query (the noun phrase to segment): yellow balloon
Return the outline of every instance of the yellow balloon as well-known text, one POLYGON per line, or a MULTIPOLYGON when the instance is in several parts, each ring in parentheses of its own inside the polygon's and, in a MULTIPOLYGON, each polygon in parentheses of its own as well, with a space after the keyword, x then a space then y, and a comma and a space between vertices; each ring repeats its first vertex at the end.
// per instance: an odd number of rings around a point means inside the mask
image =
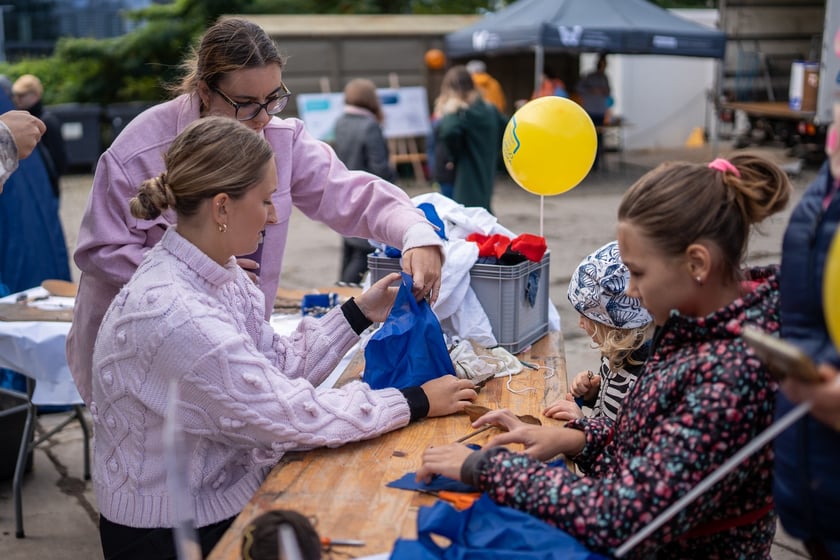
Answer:
POLYGON ((547 96, 530 101, 515 112, 505 128, 502 150, 504 162, 512 178, 525 190, 535 194, 548 196, 560 194, 577 186, 589 172, 594 161, 597 147, 596 130, 591 119, 581 106, 569 99, 555 96, 547 96))
POLYGON ((840 350, 840 230, 837 231, 831 244, 827 257, 824 271, 823 288, 823 310, 829 334, 836 348, 840 350))

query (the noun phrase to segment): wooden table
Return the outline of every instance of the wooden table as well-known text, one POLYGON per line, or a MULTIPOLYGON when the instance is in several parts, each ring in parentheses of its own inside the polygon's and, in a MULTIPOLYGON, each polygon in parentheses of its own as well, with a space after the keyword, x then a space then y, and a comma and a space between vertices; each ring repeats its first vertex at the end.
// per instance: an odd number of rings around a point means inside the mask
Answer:
MULTIPOLYGON (((387 483, 419 468, 422 452, 427 446, 451 442, 472 430, 469 420, 464 413, 441 418, 428 418, 374 439, 345 445, 339 448, 287 454, 272 470, 262 485, 209 556, 209 560, 240 559, 241 534, 249 522, 263 513, 275 509, 293 509, 315 520, 315 528, 321 536, 336 539, 359 539, 367 543, 362 548, 342 548, 354 557, 389 552, 397 538, 416 538, 416 516, 419 506, 431 505, 435 498, 415 492, 386 487, 387 483)), ((476 402, 492 409, 508 408, 519 414, 531 414, 540 418, 544 424, 554 422, 541 416, 545 406, 566 395, 566 372, 562 335, 552 331, 519 356, 522 360, 553 368, 553 375, 547 376, 545 368, 537 371, 526 368, 512 379, 512 388, 519 390, 532 386, 533 390, 515 394, 506 388, 507 378, 492 379, 482 389, 476 402)), ((349 365, 339 384, 355 378, 363 366, 363 356, 358 356, 349 365)), ((483 434, 470 441, 481 444, 483 434)), ((488 436, 497 432, 490 429, 488 436)))

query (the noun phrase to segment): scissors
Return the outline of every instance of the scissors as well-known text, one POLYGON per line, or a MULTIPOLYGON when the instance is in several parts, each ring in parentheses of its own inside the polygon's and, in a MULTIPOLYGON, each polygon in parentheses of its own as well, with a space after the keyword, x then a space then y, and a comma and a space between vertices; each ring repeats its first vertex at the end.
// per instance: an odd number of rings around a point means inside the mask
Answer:
POLYGON ((460 511, 471 507, 476 500, 482 495, 478 492, 466 493, 443 490, 435 490, 417 489, 418 492, 426 494, 432 495, 453 505, 455 509, 460 511))

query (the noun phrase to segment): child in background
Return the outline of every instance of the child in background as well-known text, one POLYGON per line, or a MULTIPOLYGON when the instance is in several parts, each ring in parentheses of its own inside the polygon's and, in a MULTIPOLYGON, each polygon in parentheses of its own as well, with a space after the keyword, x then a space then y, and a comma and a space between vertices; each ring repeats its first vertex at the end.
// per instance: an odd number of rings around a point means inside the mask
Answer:
MULTIPOLYGON (((617 236, 622 260, 630 272, 627 294, 640 299, 657 326, 646 365, 615 423, 603 417, 573 419, 563 427, 526 425, 508 410, 493 410, 472 423, 474 429, 490 424, 507 428, 477 452, 461 444, 436 445, 425 450, 417 479, 427 482, 434 473, 458 479, 479 489, 499 504, 525 511, 569 533, 591 550, 612 555, 773 422, 775 384, 764 365, 750 352, 740 333, 745 323, 776 334, 779 329, 779 267, 742 268, 752 225, 783 209, 790 197, 791 185, 784 172, 770 160, 740 153, 729 161, 718 159, 707 165, 683 162, 662 164, 642 177, 625 193, 618 210, 617 236), (570 458, 586 476, 544 463, 560 454, 570 458), (505 444, 524 444, 524 451, 507 450, 505 444)), ((632 549, 624 558, 769 558, 776 527, 772 489, 772 449, 766 445, 632 549)))
POLYGON ((571 391, 564 400, 558 401, 544 410, 544 415, 560 420, 570 420, 583 417, 583 412, 575 399, 581 399, 582 404, 593 408, 593 417, 605 417, 615 420, 622 402, 634 384, 644 365, 653 328, 653 319, 637 298, 627 295, 626 291, 630 276, 626 266, 621 261, 617 241, 611 241, 585 258, 572 275, 567 294, 570 302, 580 314, 578 326, 592 339, 594 347, 601 351, 602 358, 598 374, 589 370, 578 373, 572 382, 571 391))

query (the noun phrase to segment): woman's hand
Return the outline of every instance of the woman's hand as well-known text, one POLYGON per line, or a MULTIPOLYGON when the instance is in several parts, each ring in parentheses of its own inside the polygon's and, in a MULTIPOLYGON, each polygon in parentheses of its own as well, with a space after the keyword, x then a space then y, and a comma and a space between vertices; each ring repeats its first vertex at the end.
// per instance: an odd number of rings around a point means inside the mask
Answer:
POLYGON ((418 301, 426 296, 432 306, 437 300, 440 288, 442 261, 441 248, 437 246, 423 246, 410 249, 403 253, 402 266, 404 271, 413 277, 413 294, 418 301))
POLYGON ((373 322, 383 322, 387 319, 396 297, 399 288, 391 285, 401 281, 401 277, 400 273, 395 272, 387 275, 379 280, 359 296, 355 298, 355 303, 366 317, 373 322))
POLYGON ((601 379, 600 375, 595 374, 589 370, 578 372, 573 380, 570 389, 571 394, 575 397, 582 397, 588 400, 593 399, 597 394, 600 387, 601 379))
POLYGON ((585 437, 582 431, 551 426, 540 426, 524 423, 508 410, 504 409, 489 412, 475 421, 472 425, 477 428, 487 424, 505 427, 508 431, 492 437, 486 445, 490 447, 500 446, 515 443, 523 445, 525 453, 541 461, 547 461, 560 454, 572 456, 578 454, 583 448, 585 444, 585 437))
POLYGON ((567 393, 565 399, 557 401, 548 407, 542 413, 547 417, 553 418, 558 420, 567 421, 583 417, 583 413, 580 407, 575 403, 574 398, 571 393, 567 393))
POLYGON ((259 277, 257 273, 260 267, 259 263, 254 260, 247 258, 237 258, 236 261, 239 266, 245 271, 247 275, 250 279, 255 285, 259 286, 259 277))
POLYGON ((781 384, 781 388, 784 394, 793 401, 798 403, 808 400, 812 400, 812 407, 810 412, 815 418, 840 432, 840 370, 828 364, 821 364, 817 369, 823 381, 816 383, 803 383, 789 375, 781 384))
POLYGON ((419 482, 429 483, 434 475, 439 474, 455 480, 460 480, 461 467, 466 459, 473 451, 469 448, 461 444, 450 444, 441 446, 432 446, 428 448, 423 452, 422 463, 416 474, 416 480, 419 482))
POLYGON ((443 416, 463 411, 468 404, 476 399, 477 393, 473 382, 465 379, 460 379, 452 375, 446 375, 426 382, 421 387, 429 400, 429 408, 428 417, 443 416))

